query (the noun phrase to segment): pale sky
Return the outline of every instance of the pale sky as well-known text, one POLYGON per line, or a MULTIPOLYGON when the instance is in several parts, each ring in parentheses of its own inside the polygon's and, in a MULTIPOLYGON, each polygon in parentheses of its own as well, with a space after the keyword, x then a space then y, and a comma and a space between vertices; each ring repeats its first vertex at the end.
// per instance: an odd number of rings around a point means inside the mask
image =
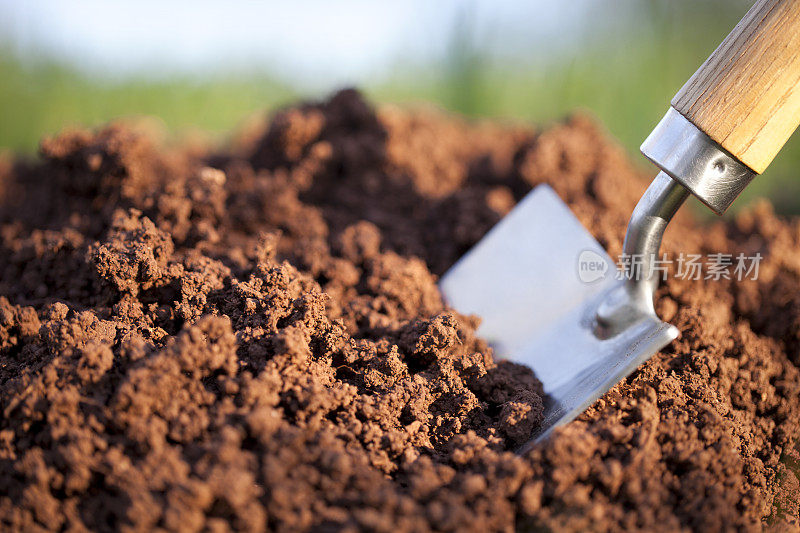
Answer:
POLYGON ((260 2, 242 0, 220 1, 139 0, 133 1, 97 0, 72 1, 62 0, 0 0, 0 39, 23 55, 43 53, 71 63, 93 74, 115 76, 144 72, 157 75, 176 73, 202 74, 203 70, 268 70, 301 85, 361 83, 386 75, 395 64, 433 63, 446 53, 456 22, 469 12, 473 21, 474 34, 481 47, 499 55, 527 50, 539 50, 542 56, 571 46, 591 16, 591 6, 599 4, 599 0, 573 0, 565 3, 548 0, 410 0, 406 1, 356 0, 331 1, 315 0, 260 2))

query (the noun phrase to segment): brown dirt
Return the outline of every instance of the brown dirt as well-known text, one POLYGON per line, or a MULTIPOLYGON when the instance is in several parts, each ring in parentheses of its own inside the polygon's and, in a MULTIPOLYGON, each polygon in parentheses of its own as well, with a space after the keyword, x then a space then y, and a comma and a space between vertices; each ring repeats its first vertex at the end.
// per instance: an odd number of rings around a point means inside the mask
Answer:
POLYGON ((541 388, 527 369, 492 360, 491 350, 473 334, 477 321, 444 307, 435 284, 440 275, 536 184, 549 182, 613 255, 619 253, 627 217, 647 182, 591 121, 577 117, 540 132, 517 126, 469 123, 430 111, 373 110, 353 91, 343 91, 325 103, 299 106, 279 113, 263 132, 223 152, 153 145, 152 136, 125 125, 111 125, 97 132, 72 131, 42 142, 40 162, 0 161, 0 525, 10 530, 154 530, 497 530, 532 529, 725 530, 797 525, 798 509, 798 454, 791 449, 800 421, 800 221, 778 219, 764 203, 729 222, 702 228, 683 213, 665 237, 666 252, 759 252, 765 256, 757 282, 669 282, 659 292, 659 313, 681 329, 683 335, 544 446, 521 458, 508 451, 526 440, 542 416, 541 388))

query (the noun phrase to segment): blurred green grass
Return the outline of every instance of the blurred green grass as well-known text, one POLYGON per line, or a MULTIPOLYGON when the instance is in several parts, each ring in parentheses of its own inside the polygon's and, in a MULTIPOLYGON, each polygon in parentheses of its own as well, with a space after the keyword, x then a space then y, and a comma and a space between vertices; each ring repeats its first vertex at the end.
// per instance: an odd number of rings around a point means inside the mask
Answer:
POLYGON ((41 137, 58 132, 65 127, 75 125, 94 126, 116 118, 145 115, 156 117, 171 131, 182 134, 188 131, 200 131, 219 136, 225 134, 238 123, 257 110, 268 109, 287 104, 298 96, 288 85, 261 74, 244 77, 215 77, 209 80, 198 80, 187 77, 162 80, 126 79, 119 81, 106 81, 94 79, 66 66, 44 58, 22 61, 7 49, 0 48, 0 147, 26 153, 34 152, 41 137))
MULTIPOLYGON (((545 49, 518 50, 517 60, 492 58, 476 41, 468 12, 452 25, 450 54, 440 63, 398 65, 392 77, 363 88, 377 102, 429 102, 472 117, 513 118, 541 123, 554 120, 580 109, 593 114, 645 169, 648 165, 638 153, 638 147, 667 109, 670 99, 747 10, 747 1, 711 0, 701 2, 650 0, 617 11, 615 2, 597 2, 598 28, 578 37, 577 51, 556 59, 544 57, 545 49)), ((230 75, 211 72, 207 78, 189 77, 154 80, 143 77, 112 81, 95 79, 43 58, 20 60, 8 47, 0 49, 0 146, 31 154, 42 135, 55 133, 67 125, 95 125, 120 116, 155 115, 173 132, 204 131, 221 138, 252 113, 288 104, 297 99, 323 95, 297 89, 265 73, 230 75)), ((796 134, 763 176, 756 179, 733 208, 741 208, 757 196, 769 196, 781 212, 800 213, 800 140, 796 134)))

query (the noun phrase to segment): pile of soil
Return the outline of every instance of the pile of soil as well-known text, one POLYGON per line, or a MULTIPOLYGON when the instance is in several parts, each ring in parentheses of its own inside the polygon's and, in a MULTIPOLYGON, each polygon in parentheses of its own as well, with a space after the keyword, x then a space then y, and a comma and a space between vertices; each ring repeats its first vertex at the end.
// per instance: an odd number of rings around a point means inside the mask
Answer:
POLYGON ((675 220, 664 241, 665 252, 745 252, 764 256, 756 282, 670 280, 658 293, 659 314, 680 328, 682 336, 541 447, 522 457, 511 452, 535 430, 542 417, 541 385, 527 368, 493 360, 492 351, 475 333, 479 318, 462 316, 443 303, 435 281, 536 184, 550 183, 611 254, 619 254, 628 216, 648 182, 596 125, 579 116, 539 132, 523 126, 468 122, 429 110, 374 109, 350 89, 325 102, 289 108, 224 152, 204 148, 165 146, 146 131, 116 123, 94 132, 73 130, 43 141, 37 163, 6 157, 0 161, 0 519, 3 529, 252 530, 365 529, 378 531, 556 529, 758 529, 766 523, 798 523, 798 455, 792 448, 800 422, 800 221, 778 219, 764 203, 729 222, 701 228, 684 213, 675 220))

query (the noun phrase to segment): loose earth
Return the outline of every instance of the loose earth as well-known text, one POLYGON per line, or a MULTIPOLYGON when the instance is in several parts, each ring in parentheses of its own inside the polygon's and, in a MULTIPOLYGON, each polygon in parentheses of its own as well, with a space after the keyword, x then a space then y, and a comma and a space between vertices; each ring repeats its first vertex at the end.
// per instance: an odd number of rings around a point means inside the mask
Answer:
POLYGON ((480 318, 461 315, 441 302, 436 279, 536 185, 548 182, 612 256, 620 253, 626 222, 648 179, 598 125, 580 115, 538 131, 522 125, 467 121, 431 110, 374 109, 354 90, 345 90, 320 103, 303 104, 280 111, 259 129, 243 131, 229 147, 164 144, 156 133, 132 124, 111 124, 95 131, 71 130, 43 140, 35 162, 5 154, 0 164, 0 526, 11 531, 302 530, 448 531, 523 530, 751 530, 798 525, 800 455, 794 445, 800 426, 800 219, 776 217, 768 203, 756 204, 732 220, 703 226, 681 212, 668 231, 662 249, 667 253, 762 254, 757 281, 670 279, 658 290, 658 313, 680 329, 681 336, 546 444, 521 458, 512 452, 542 421, 542 386, 527 368, 494 360, 491 349, 474 333, 480 318))

